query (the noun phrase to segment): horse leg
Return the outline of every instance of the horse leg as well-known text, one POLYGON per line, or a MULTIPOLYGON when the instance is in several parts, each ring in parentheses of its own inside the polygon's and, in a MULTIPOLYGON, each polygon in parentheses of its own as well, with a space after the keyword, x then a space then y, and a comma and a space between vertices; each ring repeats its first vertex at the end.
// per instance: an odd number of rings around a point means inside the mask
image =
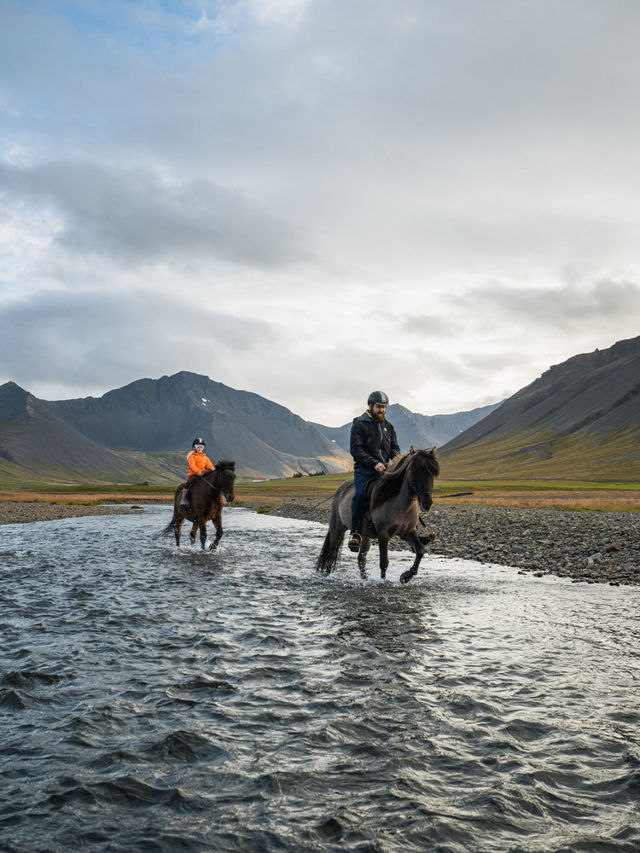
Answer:
POLYGON ((411 546, 415 553, 415 559, 413 564, 410 569, 404 572, 400 577, 400 581, 403 583, 407 583, 417 574, 419 566, 426 549, 415 530, 408 535, 402 538, 411 546))
POLYGON ((196 536, 199 525, 197 521, 192 522, 192 527, 189 534, 190 538, 190 544, 193 546, 196 540, 196 536))
POLYGON ((174 523, 174 530, 176 545, 178 548, 180 544, 181 532, 184 520, 183 516, 178 516, 174 523))
POLYGON ((378 540, 379 549, 380 571, 381 579, 385 579, 389 562, 388 555, 388 538, 384 537, 379 537, 378 540))
POLYGON ((211 550, 215 550, 218 546, 219 542, 223 535, 223 529, 222 522, 221 513, 217 513, 212 519, 216 532, 215 538, 213 544, 212 542, 211 550))
POLYGON ((362 537, 362 542, 359 550, 357 559, 361 577, 365 578, 367 577, 366 570, 366 562, 367 556, 371 543, 371 536, 369 535, 365 524, 362 537))
POLYGON ((201 548, 205 551, 207 535, 206 525, 206 521, 204 522, 198 522, 200 533, 200 538, 201 548))

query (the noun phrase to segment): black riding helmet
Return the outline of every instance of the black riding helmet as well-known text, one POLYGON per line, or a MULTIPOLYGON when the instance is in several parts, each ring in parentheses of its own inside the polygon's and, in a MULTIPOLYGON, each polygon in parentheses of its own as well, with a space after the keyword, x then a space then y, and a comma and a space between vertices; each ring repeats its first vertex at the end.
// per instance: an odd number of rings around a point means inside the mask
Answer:
POLYGON ((199 444, 205 446, 205 441, 201 438, 195 438, 192 443, 192 448, 196 448, 194 447, 199 444))
POLYGON ((376 404, 387 406, 389 405, 389 398, 384 392, 380 391, 374 391, 370 393, 368 398, 367 403, 369 407, 376 404))

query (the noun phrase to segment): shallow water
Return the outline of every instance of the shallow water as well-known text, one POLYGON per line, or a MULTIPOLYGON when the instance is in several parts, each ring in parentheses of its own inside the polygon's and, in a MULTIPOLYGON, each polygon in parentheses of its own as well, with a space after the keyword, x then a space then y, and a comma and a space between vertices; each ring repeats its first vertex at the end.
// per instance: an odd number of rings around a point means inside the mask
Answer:
POLYGON ((404 587, 397 580, 413 559, 408 553, 392 553, 387 583, 379 580, 373 548, 370 580, 359 579, 354 557, 345 550, 340 569, 329 578, 314 574, 313 563, 326 529, 321 525, 226 509, 224 539, 215 554, 151 538, 171 517, 168 507, 151 507, 139 515, 82 518, 0 528, 0 783, 0 849, 10 851, 297 851, 306 850, 394 851, 637 851, 640 847, 639 589, 588 586, 465 561, 426 557, 416 580, 404 587))

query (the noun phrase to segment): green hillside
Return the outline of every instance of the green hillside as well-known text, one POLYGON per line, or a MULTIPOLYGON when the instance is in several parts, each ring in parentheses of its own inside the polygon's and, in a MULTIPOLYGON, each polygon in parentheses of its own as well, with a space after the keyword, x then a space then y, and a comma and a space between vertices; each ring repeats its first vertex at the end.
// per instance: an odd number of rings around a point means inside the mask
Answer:
POLYGON ((525 479, 548 479, 635 482, 640 481, 640 431, 629 427, 610 434, 578 433, 562 437, 554 437, 552 433, 515 431, 483 439, 450 454, 443 452, 441 456, 442 476, 448 479, 491 479, 502 478, 525 479))
POLYGON ((576 356, 559 365, 553 366, 540 377, 507 400, 493 412, 440 449, 442 475, 451 478, 505 478, 637 481, 640 477, 640 337, 618 343, 606 350, 576 356))

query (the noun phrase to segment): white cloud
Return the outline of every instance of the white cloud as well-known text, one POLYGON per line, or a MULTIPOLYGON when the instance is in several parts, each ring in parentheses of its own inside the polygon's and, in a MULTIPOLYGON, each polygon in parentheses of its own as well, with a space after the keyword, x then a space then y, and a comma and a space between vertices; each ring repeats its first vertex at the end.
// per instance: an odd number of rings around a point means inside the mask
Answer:
POLYGON ((47 292, 34 299, 13 300, 0 310, 0 360, 17 383, 40 396, 47 396, 52 388, 67 387, 72 395, 90 394, 95 387, 103 391, 145 376, 155 377, 185 369, 195 372, 228 371, 234 359, 262 359, 274 332, 267 322, 204 309, 197 295, 171 298, 141 293, 127 294, 88 290, 74 293, 47 292), (135 377, 131 372, 131 363, 136 365, 135 377))
POLYGON ((273 23, 290 28, 299 26, 303 20, 308 9, 312 4, 313 0, 249 0, 248 4, 252 14, 256 17, 257 21, 263 23, 273 23))
POLYGON ((640 8, 620 0, 542 0, 467 2, 404 0, 391 4, 357 0, 247 0, 174 4, 99 4, 26 4, 9 0, 3 7, 0 50, 5 68, 0 121, 0 319, 18 350, 27 337, 39 372, 10 359, 4 365, 5 378, 91 393, 146 375, 198 369, 232 386, 258 391, 314 420, 343 423, 373 387, 383 387, 392 398, 426 414, 472 408, 516 391, 553 363, 637 333, 640 251, 635 224, 640 220, 640 164, 637 158, 640 8), (214 347, 199 312, 238 332, 214 347), (94 309, 100 357, 72 304, 94 309), (117 327, 134 334, 128 316, 137 316, 139 346, 124 348, 117 327), (51 335, 29 338, 46 305, 51 335), (30 311, 18 307, 20 293, 33 302, 30 311), (96 297, 119 299, 121 312, 96 297), (177 339, 181 346, 159 347, 157 342, 177 339), (83 372, 65 370, 80 361, 83 372))
POLYGON ((0 175, 6 194, 13 197, 20 206, 29 203, 39 210, 51 207, 65 223, 59 228, 55 241, 72 253, 106 255, 114 262, 129 263, 153 262, 174 256, 199 255, 269 268, 301 258, 303 251, 298 228, 253 205, 239 189, 228 189, 204 180, 176 184, 147 168, 112 169, 85 162, 54 162, 28 169, 0 168, 0 175))

